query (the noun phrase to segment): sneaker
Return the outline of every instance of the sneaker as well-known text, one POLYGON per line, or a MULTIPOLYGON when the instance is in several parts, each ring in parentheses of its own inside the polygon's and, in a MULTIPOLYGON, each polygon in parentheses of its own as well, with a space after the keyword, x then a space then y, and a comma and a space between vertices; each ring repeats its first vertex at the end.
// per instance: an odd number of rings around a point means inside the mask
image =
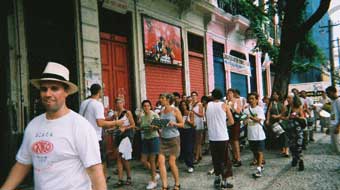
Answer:
POLYGON ((194 172, 194 168, 190 167, 189 167, 187 171, 189 173, 193 173, 194 172))
POLYGON ((160 177, 159 173, 156 173, 155 179, 158 180, 160 179, 160 177))
POLYGON ((260 171, 258 171, 254 173, 253 176, 254 178, 258 178, 262 177, 262 172, 260 171))
POLYGON ((220 187, 221 189, 232 188, 233 188, 233 184, 229 183, 222 183, 220 187))
POLYGON ((157 183, 152 181, 149 181, 149 182, 146 188, 148 190, 155 189, 157 187, 157 183))
POLYGON ((214 187, 216 188, 220 188, 221 186, 221 180, 222 179, 218 178, 214 180, 214 187))

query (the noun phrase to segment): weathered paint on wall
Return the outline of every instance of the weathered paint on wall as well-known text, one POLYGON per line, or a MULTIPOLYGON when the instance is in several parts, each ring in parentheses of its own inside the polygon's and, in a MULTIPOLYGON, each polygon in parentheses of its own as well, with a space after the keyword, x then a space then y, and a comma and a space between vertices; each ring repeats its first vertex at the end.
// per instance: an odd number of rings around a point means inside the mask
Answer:
POLYGON ((98 15, 97 0, 80 0, 80 21, 81 33, 81 37, 83 61, 83 70, 81 74, 83 76, 83 80, 84 87, 81 93, 88 95, 89 93, 87 89, 94 83, 101 83, 101 66, 100 47, 99 28, 98 15))

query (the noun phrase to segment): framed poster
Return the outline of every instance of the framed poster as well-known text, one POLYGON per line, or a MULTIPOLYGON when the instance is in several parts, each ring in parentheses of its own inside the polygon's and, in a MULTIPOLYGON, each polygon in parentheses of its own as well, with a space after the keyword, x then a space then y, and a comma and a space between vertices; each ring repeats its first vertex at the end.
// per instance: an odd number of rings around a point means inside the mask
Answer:
POLYGON ((182 66, 182 49, 181 32, 181 28, 152 18, 144 15, 143 19, 144 55, 145 63, 158 63, 162 64, 182 66))

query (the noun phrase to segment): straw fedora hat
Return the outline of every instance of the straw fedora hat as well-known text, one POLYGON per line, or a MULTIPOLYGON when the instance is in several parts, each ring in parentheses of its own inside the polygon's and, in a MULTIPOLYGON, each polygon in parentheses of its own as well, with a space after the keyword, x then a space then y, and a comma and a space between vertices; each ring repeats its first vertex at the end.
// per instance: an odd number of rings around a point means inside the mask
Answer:
POLYGON ((78 91, 78 87, 76 85, 69 81, 69 70, 64 66, 58 63, 52 62, 48 62, 42 74, 40 79, 34 79, 30 80, 31 84, 35 87, 39 89, 41 81, 57 81, 65 84, 68 86, 67 93, 69 94, 73 94, 78 91))

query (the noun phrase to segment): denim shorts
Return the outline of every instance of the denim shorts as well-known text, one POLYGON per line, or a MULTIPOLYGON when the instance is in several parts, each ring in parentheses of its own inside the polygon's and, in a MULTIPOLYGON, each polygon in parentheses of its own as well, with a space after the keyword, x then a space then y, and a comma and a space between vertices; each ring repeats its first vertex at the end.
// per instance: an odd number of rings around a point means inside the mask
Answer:
POLYGON ((154 137, 156 138, 148 139, 143 139, 142 142, 142 154, 147 154, 145 155, 153 154, 157 154, 159 153, 160 145, 160 141, 159 137, 154 137))
POLYGON ((251 151, 256 152, 263 152, 265 148, 265 140, 261 140, 253 141, 249 140, 249 144, 251 151))

